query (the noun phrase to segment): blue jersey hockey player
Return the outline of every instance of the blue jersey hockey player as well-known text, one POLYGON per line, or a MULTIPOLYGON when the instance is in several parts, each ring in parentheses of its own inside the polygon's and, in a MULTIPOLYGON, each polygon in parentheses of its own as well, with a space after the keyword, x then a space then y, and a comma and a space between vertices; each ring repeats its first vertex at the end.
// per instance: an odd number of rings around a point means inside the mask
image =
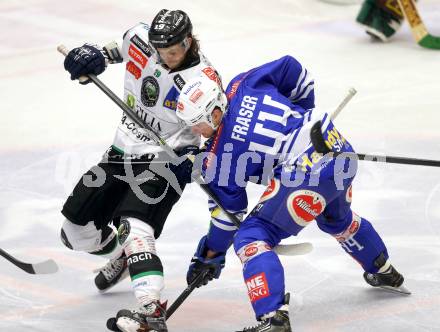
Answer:
POLYGON ((182 90, 177 107, 177 115, 192 127, 192 131, 207 138, 207 151, 201 159, 202 171, 205 180, 224 208, 237 215, 243 215, 248 207, 246 185, 249 181, 268 185, 258 204, 245 219, 238 230, 214 202, 210 200, 211 222, 208 234, 201 239, 188 271, 187 278, 190 283, 204 268, 209 268, 210 272, 201 285, 219 276, 224 265, 226 249, 233 243, 235 251, 243 264, 243 274, 249 297, 257 318, 260 322, 257 326, 241 330, 251 332, 291 332, 288 312, 289 294, 285 294, 284 271, 277 254, 272 250, 282 239, 296 235, 314 220, 320 229, 334 237, 346 252, 359 262, 364 270, 364 278, 372 286, 388 287, 394 290, 402 289, 403 278, 390 263, 386 246, 369 221, 351 211, 352 184, 357 164, 353 159, 324 157, 316 152, 310 142, 310 128, 320 119, 325 139, 334 152, 353 152, 351 145, 336 129, 327 114, 314 111, 314 97, 313 82, 307 70, 292 57, 286 56, 238 75, 229 84, 225 94, 216 83, 206 78, 194 78, 188 81, 182 90))

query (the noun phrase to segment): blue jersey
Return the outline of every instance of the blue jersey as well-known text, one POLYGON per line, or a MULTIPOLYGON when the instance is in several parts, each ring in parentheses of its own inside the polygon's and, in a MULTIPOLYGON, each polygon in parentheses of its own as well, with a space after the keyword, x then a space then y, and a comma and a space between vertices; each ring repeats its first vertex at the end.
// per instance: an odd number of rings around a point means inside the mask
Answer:
MULTIPOLYGON (((303 131, 304 125, 312 120, 314 105, 314 82, 309 73, 297 60, 289 55, 238 75, 230 82, 226 90, 229 106, 215 135, 208 143, 207 150, 210 154, 203 164, 203 173, 210 188, 222 203, 223 207, 234 213, 245 212, 247 207, 246 183, 250 181, 256 183, 264 183, 271 175, 274 166, 295 158, 306 149, 310 142, 309 131, 303 131)), ((211 201, 212 221, 215 226, 231 231, 235 228, 211 201)))
POLYGON ((314 106, 314 98, 313 81, 307 71, 292 57, 286 56, 278 60, 268 63, 237 76, 230 82, 226 92, 229 102, 229 106, 215 135, 208 145, 207 151, 213 153, 204 164, 205 177, 211 188, 218 196, 228 210, 237 211, 245 209, 247 205, 245 187, 247 182, 264 183, 271 174, 273 167, 290 156, 294 150, 304 150, 309 142, 308 136, 296 145, 292 143, 298 140, 300 132, 296 130, 308 122, 314 106))

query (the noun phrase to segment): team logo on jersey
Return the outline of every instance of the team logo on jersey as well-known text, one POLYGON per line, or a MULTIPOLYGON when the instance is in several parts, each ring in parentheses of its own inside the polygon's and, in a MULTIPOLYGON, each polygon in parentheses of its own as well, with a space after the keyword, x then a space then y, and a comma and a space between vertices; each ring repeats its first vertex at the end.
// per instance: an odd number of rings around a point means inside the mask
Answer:
POLYGON ((156 69, 154 73, 154 75, 157 79, 158 78, 162 75, 161 74, 160 70, 156 69))
POLYGON ((318 193, 313 191, 307 190, 298 190, 289 195, 287 200, 287 204, 288 210, 294 221, 299 225, 303 227, 307 226, 307 225, 322 213, 326 206, 326 201, 324 197, 318 193))
POLYGON ((278 179, 272 178, 268 186, 265 191, 260 198, 259 203, 261 203, 274 197, 278 192, 280 188, 280 182, 278 179))
POLYGON ((267 297, 270 296, 269 288, 267 280, 264 272, 261 273, 253 276, 247 279, 246 280, 245 282, 248 290, 248 294, 251 302, 253 303, 256 301, 267 297))
POLYGON ((183 90, 182 89, 186 82, 183 79, 178 73, 177 75, 175 75, 173 79, 176 85, 179 90, 183 90))
POLYGON ((136 80, 140 78, 141 76, 141 69, 137 67, 134 63, 135 62, 129 61, 126 65, 126 70, 132 74, 136 79, 136 80))
POLYGON ((117 235, 120 246, 121 245, 125 242, 130 233, 131 229, 131 227, 129 221, 125 219, 122 219, 118 228, 118 233, 117 235))
POLYGON ((349 203, 353 202, 352 201, 352 186, 351 184, 346 192, 346 201, 349 203))
POLYGON ((210 79, 215 82, 220 86, 221 86, 221 81, 217 73, 214 68, 210 67, 205 67, 207 68, 202 69, 202 72, 210 79))
POLYGON ((148 61, 147 57, 144 56, 141 51, 140 51, 135 47, 132 45, 130 45, 128 52, 129 56, 135 61, 141 65, 143 69, 147 65, 148 61))
POLYGON ((152 52, 148 44, 143 41, 139 36, 135 34, 130 40, 133 44, 137 46, 147 57, 151 57, 152 53, 152 52))
POLYGON ((157 81, 154 77, 150 76, 147 76, 147 77, 143 79, 141 89, 141 100, 144 105, 148 107, 152 107, 155 106, 159 97, 160 89, 159 85, 157 81))

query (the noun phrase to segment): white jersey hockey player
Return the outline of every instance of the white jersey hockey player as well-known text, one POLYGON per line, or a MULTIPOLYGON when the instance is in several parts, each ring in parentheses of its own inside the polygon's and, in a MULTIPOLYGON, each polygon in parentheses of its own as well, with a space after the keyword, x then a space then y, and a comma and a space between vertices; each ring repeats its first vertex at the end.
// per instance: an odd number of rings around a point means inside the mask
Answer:
MULTIPOLYGON (((162 265, 155 248, 155 241, 160 235, 167 217, 173 205, 177 202, 186 183, 190 182, 192 165, 188 160, 178 165, 168 164, 161 149, 149 136, 148 131, 138 126, 127 114, 123 114, 111 146, 100 163, 89 170, 78 183, 64 205, 62 212, 65 217, 61 232, 63 243, 71 249, 90 253, 110 259, 107 265, 100 270, 95 279, 96 286, 102 292, 107 290, 125 277, 130 274, 133 289, 140 306, 139 310, 121 310, 116 317, 116 327, 125 332, 137 331, 141 329, 167 332, 164 309, 160 302, 160 293, 164 286, 162 265), (117 235, 111 223, 119 229, 117 235), (157 172, 158 168, 169 173, 157 172), (136 182, 141 177, 142 181, 136 182)), ((124 100, 130 108, 180 155, 197 153, 201 138, 194 134, 176 115, 177 98, 186 81, 195 76, 206 76, 221 85, 220 77, 199 49, 199 43, 192 33, 192 25, 189 18, 183 11, 162 9, 154 18, 151 27, 142 23, 125 32, 121 51, 113 42, 102 49, 96 45, 86 44, 70 51, 65 60, 64 66, 74 80, 88 74, 98 75, 104 71, 107 63, 126 63, 124 91, 124 100)))

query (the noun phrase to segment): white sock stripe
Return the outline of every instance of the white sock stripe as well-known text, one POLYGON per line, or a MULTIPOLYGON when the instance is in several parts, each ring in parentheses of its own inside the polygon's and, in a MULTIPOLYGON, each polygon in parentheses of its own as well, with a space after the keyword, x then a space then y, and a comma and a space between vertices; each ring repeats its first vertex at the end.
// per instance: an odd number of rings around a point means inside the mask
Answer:
POLYGON ((213 218, 211 220, 212 225, 213 225, 218 228, 227 231, 233 231, 237 230, 237 227, 233 225, 231 226, 226 225, 220 222, 213 218))

